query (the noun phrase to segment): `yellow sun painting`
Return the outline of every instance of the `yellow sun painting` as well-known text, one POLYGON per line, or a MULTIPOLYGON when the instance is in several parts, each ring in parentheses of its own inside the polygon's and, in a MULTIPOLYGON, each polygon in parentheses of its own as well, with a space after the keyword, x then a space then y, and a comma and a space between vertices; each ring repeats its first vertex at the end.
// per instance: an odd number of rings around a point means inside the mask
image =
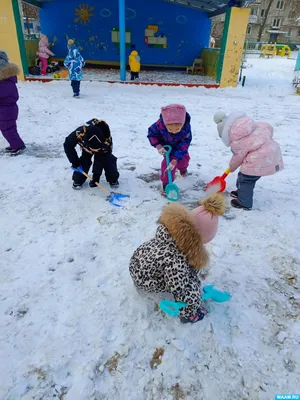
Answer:
POLYGON ((88 23, 90 23, 90 18, 94 16, 94 15, 92 12, 94 11, 94 7, 89 7, 88 4, 80 4, 78 8, 75 9, 75 23, 80 22, 80 24, 84 24, 85 25, 88 23))

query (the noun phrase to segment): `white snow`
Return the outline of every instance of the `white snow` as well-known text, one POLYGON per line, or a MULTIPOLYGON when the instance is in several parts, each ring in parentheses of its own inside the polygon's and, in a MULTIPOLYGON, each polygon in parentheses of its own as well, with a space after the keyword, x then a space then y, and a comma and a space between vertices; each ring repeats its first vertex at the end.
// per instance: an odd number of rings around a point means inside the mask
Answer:
MULTIPOLYGON (((167 399, 206 400, 216 398, 223 400, 271 400, 276 393, 300 393, 300 297, 299 292, 300 270, 300 123, 299 100, 292 88, 294 61, 283 59, 249 61, 254 67, 244 70, 247 80, 244 88, 222 90, 218 89, 133 86, 83 81, 81 100, 73 99, 69 82, 19 83, 20 107, 19 129, 28 147, 27 152, 15 158, 1 154, 0 203, 1 207, 0 376, 0 398, 7 400, 49 400, 54 398, 68 400, 163 400, 167 399), (161 106, 173 102, 184 103, 192 117, 193 142, 190 148, 191 164, 188 179, 176 179, 184 203, 191 207, 202 197, 204 185, 227 168, 231 154, 218 137, 213 118, 215 110, 243 110, 255 118, 268 121, 275 126, 275 138, 280 142, 286 169, 274 176, 260 179, 256 187, 254 208, 250 213, 231 208, 221 220, 218 234, 208 248, 211 253, 210 267, 203 272, 203 284, 213 284, 220 289, 229 291, 233 299, 223 304, 207 303, 209 313, 202 321, 192 325, 185 325, 157 311, 154 304, 163 297, 142 295, 135 290, 128 272, 129 260, 136 247, 154 235, 158 217, 166 201, 159 193, 158 171, 161 159, 150 146, 146 138, 148 126, 156 120, 161 106), (105 201, 105 194, 99 189, 72 190, 71 170, 62 148, 64 138, 75 128, 94 117, 103 118, 110 124, 121 176, 119 191, 132 196, 124 208, 118 209, 105 201), (152 370, 149 364, 156 349, 164 348, 160 366, 152 370)), ((236 173, 227 177, 227 190, 234 190, 236 173)), ((0 137, 0 148, 7 146, 5 140, 0 137)))

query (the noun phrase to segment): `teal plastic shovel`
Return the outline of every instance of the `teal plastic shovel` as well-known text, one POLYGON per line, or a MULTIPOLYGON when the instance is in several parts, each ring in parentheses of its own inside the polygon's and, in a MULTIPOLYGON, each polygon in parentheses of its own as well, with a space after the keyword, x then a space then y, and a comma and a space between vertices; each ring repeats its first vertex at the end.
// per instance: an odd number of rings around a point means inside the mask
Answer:
MULTIPOLYGON (((169 169, 167 170, 168 176, 168 183, 165 189, 166 196, 169 201, 171 201, 175 202, 179 200, 179 189, 177 185, 172 182, 172 175, 170 170, 169 169)), ((165 154, 167 166, 170 164, 170 154, 172 150, 172 147, 169 145, 165 145, 164 147, 167 151, 165 154)))

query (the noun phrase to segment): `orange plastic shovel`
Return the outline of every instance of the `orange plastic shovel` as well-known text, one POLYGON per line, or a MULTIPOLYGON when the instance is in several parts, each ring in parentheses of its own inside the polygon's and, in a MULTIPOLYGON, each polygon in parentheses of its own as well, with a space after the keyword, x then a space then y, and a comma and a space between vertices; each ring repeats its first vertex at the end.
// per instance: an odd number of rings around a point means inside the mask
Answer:
POLYGON ((219 192, 223 192, 226 188, 226 182, 225 180, 231 171, 229 167, 224 173, 222 176, 218 176, 214 178, 211 182, 207 184, 205 191, 209 194, 211 194, 219 192))

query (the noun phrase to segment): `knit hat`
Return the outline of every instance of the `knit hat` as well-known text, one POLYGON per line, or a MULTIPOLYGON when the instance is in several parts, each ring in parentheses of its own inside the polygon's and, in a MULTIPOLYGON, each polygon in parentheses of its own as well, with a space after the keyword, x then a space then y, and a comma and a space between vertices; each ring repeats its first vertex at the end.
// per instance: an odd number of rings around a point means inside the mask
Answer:
POLYGON ((70 47, 74 45, 74 43, 75 43, 73 39, 69 39, 68 42, 68 46, 70 46, 70 47))
POLYGON ((218 133, 220 137, 222 136, 222 132, 224 127, 227 116, 225 112, 221 111, 219 111, 214 114, 214 121, 217 125, 217 127, 218 133))
POLYGON ((191 211, 192 217, 194 217, 194 222, 197 228, 202 235, 204 244, 210 242, 215 236, 217 232, 218 226, 218 216, 223 215, 225 211, 225 202, 223 197, 220 193, 216 193, 211 195, 200 201, 200 206, 196 208, 191 211))
POLYGON ((178 104, 172 104, 165 107, 162 107, 161 110, 162 117, 165 125, 174 124, 184 124, 186 119, 186 110, 185 106, 178 104))
POLYGON ((0 49, 0 69, 6 67, 8 65, 9 61, 7 54, 5 51, 1 51, 0 49))
POLYGON ((102 148, 103 144, 108 144, 107 140, 109 140, 111 136, 110 129, 108 125, 105 121, 94 118, 94 119, 87 122, 88 126, 84 126, 83 129, 85 134, 83 138, 84 143, 86 147, 87 148, 98 149, 102 148))

